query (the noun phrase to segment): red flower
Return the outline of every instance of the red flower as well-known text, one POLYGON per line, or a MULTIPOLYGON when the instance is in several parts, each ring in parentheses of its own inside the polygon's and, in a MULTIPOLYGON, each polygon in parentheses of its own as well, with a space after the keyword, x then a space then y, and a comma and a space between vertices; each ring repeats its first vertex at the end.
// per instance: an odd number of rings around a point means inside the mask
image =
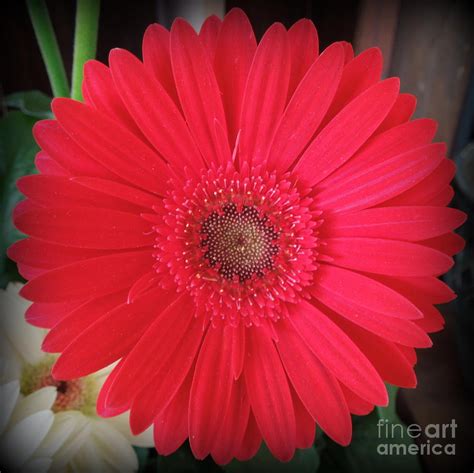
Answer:
POLYGON ((318 56, 318 38, 312 22, 302 19, 288 31, 279 23, 270 27, 258 45, 245 14, 233 9, 223 21, 210 17, 198 36, 184 20, 176 20, 170 33, 159 25, 150 25, 143 40, 143 63, 125 50, 112 50, 109 68, 93 60, 86 65, 83 104, 66 98, 53 101, 54 120, 40 121, 33 131, 42 150, 36 159, 40 175, 23 177, 18 184, 27 199, 16 208, 15 224, 30 237, 13 245, 8 252, 28 281, 21 294, 34 302, 26 316, 31 323, 52 329, 44 342, 45 351, 62 353, 52 373, 60 380, 82 376, 120 360, 101 392, 97 409, 105 417, 131 409, 131 428, 138 433, 154 423, 157 451, 171 454, 187 437, 197 459, 210 454, 219 463, 252 457, 263 439, 276 457, 287 461, 297 448, 308 447, 313 441, 316 422, 335 441, 347 446, 351 438, 351 413, 364 414, 388 401, 384 381, 403 387, 415 387, 415 349, 432 345, 427 333, 442 329, 443 319, 433 304, 450 301, 455 294, 436 277, 447 271, 463 241, 451 231, 464 222, 464 214, 446 207, 452 197, 453 162, 445 158, 446 145, 432 142, 437 125, 430 119, 409 120, 415 108, 415 97, 399 93, 399 79, 380 80, 382 61, 379 49, 369 49, 354 58, 349 43, 335 43, 318 56))

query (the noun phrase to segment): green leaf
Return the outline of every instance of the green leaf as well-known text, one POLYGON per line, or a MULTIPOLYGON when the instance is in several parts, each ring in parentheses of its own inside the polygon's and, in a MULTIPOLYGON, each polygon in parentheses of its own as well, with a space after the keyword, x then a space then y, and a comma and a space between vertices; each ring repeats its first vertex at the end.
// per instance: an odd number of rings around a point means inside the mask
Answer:
POLYGON ((18 109, 26 115, 31 117, 43 119, 54 117, 51 111, 51 98, 45 94, 37 90, 33 90, 27 91, 13 93, 5 97, 5 105, 10 108, 14 108, 18 109))
POLYGON ((394 473, 402 472, 407 473, 421 473, 421 468, 417 454, 410 453, 408 449, 413 442, 404 425, 397 415, 395 409, 395 403, 397 388, 387 385, 391 403, 385 408, 376 407, 372 413, 366 416, 353 418, 353 436, 351 444, 347 447, 343 447, 326 438, 324 448, 321 452, 321 465, 317 473, 357 473, 363 471, 394 473))
POLYGON ((239 472, 252 473, 268 472, 277 473, 314 473, 318 470, 319 462, 319 455, 314 447, 302 450, 297 450, 292 460, 284 463, 275 459, 264 443, 262 446, 256 456, 249 461, 241 462, 234 460, 222 468, 227 473, 241 473, 239 472))
POLYGON ((16 186, 16 181, 20 176, 35 173, 34 158, 38 148, 33 138, 31 130, 36 120, 20 112, 16 111, 7 114, 0 122, 0 169, 1 175, 0 198, 1 219, 0 236, 0 271, 1 279, 0 283, 3 287, 10 278, 6 274, 7 264, 6 249, 13 243, 24 236, 12 225, 12 212, 16 204, 23 198, 16 186))

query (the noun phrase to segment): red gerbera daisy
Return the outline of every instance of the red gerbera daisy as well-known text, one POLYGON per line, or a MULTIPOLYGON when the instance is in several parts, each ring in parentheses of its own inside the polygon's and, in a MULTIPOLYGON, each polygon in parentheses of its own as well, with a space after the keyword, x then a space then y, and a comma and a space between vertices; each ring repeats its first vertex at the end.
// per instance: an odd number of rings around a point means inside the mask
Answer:
POLYGON ((112 50, 109 67, 93 60, 86 65, 83 104, 66 98, 53 101, 54 120, 39 121, 33 132, 42 150, 35 161, 41 174, 22 178, 18 185, 27 198, 15 210, 15 225, 29 237, 11 246, 9 253, 29 281, 21 293, 33 303, 26 316, 31 323, 51 329, 44 343, 45 351, 61 353, 53 372, 57 379, 80 377, 119 360, 99 396, 98 411, 106 417, 131 409, 131 429, 138 433, 153 423, 158 452, 169 455, 188 438, 196 458, 210 454, 219 463, 253 457, 263 439, 277 459, 289 460, 296 449, 312 445, 316 423, 334 440, 346 446, 351 441, 351 413, 362 414, 388 402, 384 381, 403 387, 415 387, 415 349, 432 345, 427 333, 442 329, 443 319, 433 304, 450 301, 455 294, 436 277, 447 271, 463 241, 451 231, 464 222, 464 214, 448 207, 454 170, 443 143, 431 144, 437 124, 429 119, 409 120, 415 108, 415 97, 400 93, 396 77, 381 81, 382 59, 379 49, 369 49, 354 58, 349 43, 337 42, 318 55, 318 37, 312 22, 302 19, 287 31, 280 23, 270 27, 258 45, 246 15, 235 8, 221 21, 211 16, 197 35, 187 22, 177 19, 169 32, 157 24, 149 27, 143 41, 143 63, 125 50, 112 50))

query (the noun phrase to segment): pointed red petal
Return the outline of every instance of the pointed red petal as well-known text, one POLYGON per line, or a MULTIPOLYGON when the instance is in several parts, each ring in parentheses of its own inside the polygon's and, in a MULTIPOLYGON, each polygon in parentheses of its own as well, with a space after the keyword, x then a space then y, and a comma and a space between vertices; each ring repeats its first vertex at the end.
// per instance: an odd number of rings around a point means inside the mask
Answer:
POLYGON ((232 389, 235 389, 231 368, 232 356, 232 327, 226 327, 224 323, 216 327, 210 327, 204 339, 197 361, 191 389, 189 415, 189 431, 190 445, 194 455, 198 459, 202 459, 210 453, 212 446, 219 442, 217 435, 227 409, 231 396, 232 389))
POLYGON ((169 96, 178 107, 180 106, 171 65, 170 46, 170 34, 168 30, 159 24, 152 24, 146 30, 143 39, 142 50, 143 60, 145 67, 149 72, 161 85, 169 96))
POLYGON ((83 248, 111 250, 112 249, 127 249, 145 247, 151 247, 155 239, 149 224, 139 216, 132 214, 108 209, 81 207, 72 207, 68 208, 47 208, 24 213, 15 219, 15 226, 21 231, 27 235, 61 245, 83 248))
POLYGON ((162 159, 144 143, 127 129, 111 119, 106 115, 79 102, 64 98, 58 98, 53 101, 52 108, 60 124, 74 140, 98 162, 109 169, 120 177, 144 189, 155 192, 164 187, 170 175, 168 168, 162 159))
MULTIPOLYGON (((130 304, 125 303, 106 313, 87 328, 67 346, 54 365, 52 373, 56 379, 71 379, 87 375, 105 367, 124 356, 138 345, 138 341, 147 330, 154 318, 158 316, 164 305, 169 304, 175 295, 166 295, 160 287, 147 293, 130 304), (113 321, 114 331, 109 330, 113 321)), ((127 400, 112 407, 118 407, 127 404, 127 400)), ((139 369, 136 374, 142 374, 139 369)), ((109 403, 105 407, 111 407, 109 403)), ((121 370, 122 374, 124 366, 121 370)))
POLYGON ((151 250, 123 252, 84 260, 54 269, 31 280, 22 288, 21 295, 27 299, 39 302, 62 302, 97 297, 130 287, 133 281, 149 270, 154 260, 151 250))
POLYGON ((279 339, 277 345, 284 367, 293 386, 302 402, 315 421, 320 425, 327 435, 337 442, 343 445, 348 445, 351 439, 352 427, 350 415, 338 382, 334 376, 326 370, 319 360, 311 351, 288 321, 280 321, 276 326, 279 339))
POLYGON ((282 461, 288 461, 294 454, 296 438, 296 431, 294 409, 286 375, 277 351, 272 340, 258 328, 252 326, 248 331, 247 336, 248 348, 245 369, 245 380, 250 401, 258 426, 269 449, 275 457, 282 461))
POLYGON ((258 46, 249 74, 244 94, 240 122, 240 162, 251 162, 256 165, 264 162, 277 125, 286 104, 288 85, 291 65, 287 33, 284 27, 278 23, 274 23, 266 32, 258 46))
POLYGON ((418 241, 439 236, 457 228, 465 222, 467 216, 457 209, 438 207, 405 206, 407 207, 388 207, 367 209, 356 212, 340 214, 333 214, 326 219, 322 228, 322 236, 341 237, 367 237, 386 238, 409 241, 418 241))
POLYGON ((343 331, 323 313, 311 304, 305 301, 292 310, 289 319, 307 345, 325 366, 329 370, 341 381, 357 394, 366 400, 378 405, 387 405, 388 398, 384 383, 371 363, 366 358, 361 351, 343 331))
POLYGON ((243 95, 248 76, 257 45, 251 24, 243 11, 234 7, 224 18, 217 42, 214 65, 216 76, 222 96, 228 129, 229 141, 230 146, 233 147, 237 136, 242 106, 243 95))
POLYGON ((382 55, 380 49, 375 47, 365 50, 345 65, 338 91, 323 123, 323 127, 352 100, 379 81, 382 73, 383 61, 382 55))
POLYGON ((329 175, 351 158, 355 153, 373 133, 388 113, 394 102, 399 90, 399 79, 388 79, 373 86, 357 97, 339 112, 316 137, 309 146, 295 167, 295 171, 304 177, 309 185, 316 184, 329 175))
MULTIPOLYGON (((363 209, 384 202, 384 205, 388 205, 388 200, 414 186, 432 173, 444 158, 445 148, 444 144, 431 144, 394 157, 366 169, 360 170, 337 185, 328 187, 319 193, 317 199, 318 206, 323 210, 338 212, 363 209)), ((416 202, 417 206, 423 203, 416 202)), ((394 202, 389 205, 398 205, 394 202)))
POLYGON ((379 274, 398 276, 420 277, 427 276, 438 276, 448 271, 453 266, 453 260, 445 254, 421 244, 391 240, 372 238, 357 238, 328 238, 323 241, 328 245, 323 252, 332 258, 333 264, 351 269, 379 274))
POLYGON ((207 53, 192 27, 182 19, 175 20, 171 29, 171 57, 174 76, 178 93, 186 121, 206 163, 226 163, 230 157, 227 135, 223 141, 218 129, 226 130, 226 121, 221 96, 215 75, 207 53))
POLYGON ((192 378, 192 372, 190 371, 178 391, 164 411, 154 421, 154 442, 157 450, 160 455, 169 455, 179 448, 188 436, 188 412, 189 400, 192 378))
POLYGON ((413 114, 415 110, 417 101, 415 96, 410 94, 400 94, 397 99, 394 105, 387 116, 376 131, 377 134, 381 133, 389 129, 409 121, 413 114))
POLYGON ((290 47, 291 61, 291 69, 290 80, 288 90, 288 97, 290 98, 300 82, 310 67, 316 59, 319 53, 319 40, 316 28, 312 21, 307 19, 301 19, 293 24, 288 31, 288 39, 290 47))
POLYGON ((336 91, 342 71, 343 63, 343 49, 341 45, 336 43, 325 50, 310 68, 293 95, 282 116, 269 151, 267 161, 270 168, 274 167, 282 171, 286 171, 308 144, 324 116, 336 91), (305 117, 304 121, 300 117, 305 117))
POLYGON ((215 15, 209 15, 203 23, 199 32, 199 37, 209 56, 211 64, 214 59, 216 48, 217 41, 222 24, 223 23, 221 19, 215 15))
POLYGON ((91 325, 108 312, 122 304, 126 301, 126 292, 122 291, 90 300, 80 306, 59 321, 47 335, 44 340, 42 346, 43 351, 51 353, 64 351, 69 344, 91 325))

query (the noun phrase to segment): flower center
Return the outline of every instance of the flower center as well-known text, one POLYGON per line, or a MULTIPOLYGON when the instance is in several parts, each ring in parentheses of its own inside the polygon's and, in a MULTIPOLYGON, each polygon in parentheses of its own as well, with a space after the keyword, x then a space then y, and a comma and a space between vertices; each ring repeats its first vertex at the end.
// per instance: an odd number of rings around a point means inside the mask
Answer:
POLYGON ((297 302, 301 297, 308 297, 307 288, 312 282, 319 242, 318 229, 321 223, 321 212, 316 208, 311 189, 305 189, 290 175, 279 176, 274 172, 244 166, 238 172, 230 162, 226 167, 205 169, 200 177, 187 173, 181 181, 171 181, 169 190, 162 202, 153 209, 155 213, 145 217, 155 224, 156 239, 154 256, 156 260, 154 267, 163 288, 186 292, 194 298, 197 316, 216 323, 220 321, 230 324, 260 325, 263 320, 277 320, 286 314, 286 305, 297 302))
POLYGON ((230 203, 223 206, 220 213, 214 211, 202 222, 201 233, 201 245, 206 251, 204 255, 211 267, 218 267, 218 271, 225 279, 232 280, 236 278, 241 282, 248 280, 254 275, 260 277, 264 276, 264 271, 273 269, 275 255, 280 251, 277 243, 278 233, 273 226, 268 225, 268 218, 260 215, 257 209, 253 206, 245 206, 239 211, 235 204, 230 203))
POLYGON ((56 388, 56 399, 52 407, 53 412, 69 410, 78 410, 87 415, 94 415, 95 411, 95 401, 98 391, 95 381, 89 377, 64 381, 59 381, 54 379, 51 374, 51 369, 55 360, 55 356, 48 356, 39 363, 34 365, 26 365, 23 369, 21 377, 21 393, 26 396, 42 388, 50 386, 56 388))

